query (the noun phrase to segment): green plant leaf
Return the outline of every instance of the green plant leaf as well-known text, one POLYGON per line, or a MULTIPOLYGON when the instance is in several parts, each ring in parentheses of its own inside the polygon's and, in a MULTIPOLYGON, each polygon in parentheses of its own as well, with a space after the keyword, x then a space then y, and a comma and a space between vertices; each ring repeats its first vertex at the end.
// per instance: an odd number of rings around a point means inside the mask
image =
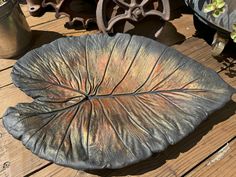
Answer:
POLYGON ((236 31, 236 24, 233 24, 233 28, 232 26, 233 31, 236 31))
POLYGON ((205 6, 204 11, 206 13, 207 13, 211 12, 215 10, 215 6, 211 4, 209 4, 205 6))
POLYGON ((236 43, 236 38, 235 39, 234 37, 233 42, 236 43))
POLYGON ((230 35, 232 39, 235 39, 236 37, 236 31, 233 31, 230 35))
POLYGON ((213 0, 212 3, 217 4, 219 4, 225 2, 224 0, 213 0))
POLYGON ((224 2, 224 0, 216 0, 215 2, 218 4, 224 2))
POLYGON ((225 2, 221 2, 216 4, 216 8, 223 8, 225 6, 225 2))
POLYGON ((6 0, 0 0, 0 5, 4 5, 2 4, 6 3, 6 0))
POLYGON ((219 10, 218 8, 220 15, 224 13, 225 12, 225 8, 220 8, 219 10))
POLYGON ((215 17, 219 17, 221 13, 220 10, 214 10, 213 14, 211 14, 215 17))

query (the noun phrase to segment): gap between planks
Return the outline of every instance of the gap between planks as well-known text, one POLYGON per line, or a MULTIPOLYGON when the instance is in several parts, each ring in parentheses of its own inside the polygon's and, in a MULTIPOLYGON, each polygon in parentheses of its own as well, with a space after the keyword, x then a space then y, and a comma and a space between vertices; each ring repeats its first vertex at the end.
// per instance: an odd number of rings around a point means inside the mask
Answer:
POLYGON ((235 137, 221 147, 215 152, 205 159, 191 170, 182 176, 184 176, 188 177, 195 176, 213 176, 217 176, 217 173, 220 174, 223 174, 228 177, 234 176, 236 172, 236 162, 235 164, 236 156, 236 137, 235 137), (218 171, 222 171, 219 173, 218 172, 218 171), (229 167, 230 165, 230 168, 226 168, 229 167))

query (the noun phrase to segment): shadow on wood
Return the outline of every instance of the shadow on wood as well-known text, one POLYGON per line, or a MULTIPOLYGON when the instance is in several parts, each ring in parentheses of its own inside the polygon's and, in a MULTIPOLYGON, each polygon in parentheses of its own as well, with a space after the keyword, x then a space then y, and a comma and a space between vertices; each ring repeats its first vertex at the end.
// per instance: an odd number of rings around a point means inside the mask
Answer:
POLYGON ((63 35, 59 33, 50 31, 44 31, 32 30, 33 36, 32 45, 31 50, 35 48, 37 48, 43 45, 51 42, 59 38, 63 37, 63 35))
POLYGON ((175 26, 169 22, 162 22, 158 21, 156 17, 147 17, 142 21, 138 23, 136 22, 120 22, 115 25, 115 33, 128 33, 132 35, 135 35, 144 36, 160 42, 165 44, 166 45, 170 46, 177 43, 181 42, 185 40, 185 36, 177 32, 177 30, 175 26), (155 34, 163 25, 163 29, 157 39, 155 36, 155 34))
POLYGON ((24 55, 31 50, 39 47, 43 45, 51 42, 59 38, 63 37, 63 35, 59 33, 50 31, 46 31, 32 30, 32 37, 29 49, 23 54, 14 58, 8 60, 17 60, 23 56, 24 55))
POLYGON ((232 78, 236 77, 236 52, 235 54, 236 48, 236 44, 231 40, 226 46, 226 47, 223 52, 220 56, 216 58, 219 63, 222 63, 223 67, 222 65, 221 69, 228 78, 232 78))

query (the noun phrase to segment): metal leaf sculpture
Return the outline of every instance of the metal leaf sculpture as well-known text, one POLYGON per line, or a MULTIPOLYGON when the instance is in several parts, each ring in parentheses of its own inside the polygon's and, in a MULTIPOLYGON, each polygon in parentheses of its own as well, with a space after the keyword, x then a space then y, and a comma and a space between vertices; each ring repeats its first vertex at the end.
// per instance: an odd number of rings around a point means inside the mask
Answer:
POLYGON ((3 119, 4 125, 10 134, 22 141, 25 146, 38 156, 56 163, 78 169, 120 168, 147 158, 154 153, 162 151, 169 145, 174 144, 194 130, 208 115, 228 102, 235 90, 224 82, 214 71, 203 66, 173 49, 149 39, 143 37, 133 36, 126 34, 118 34, 112 37, 104 34, 91 35, 93 36, 69 37, 60 39, 32 51, 16 62, 12 72, 13 83, 28 95, 35 100, 31 103, 21 103, 14 107, 10 107, 6 112, 3 119))

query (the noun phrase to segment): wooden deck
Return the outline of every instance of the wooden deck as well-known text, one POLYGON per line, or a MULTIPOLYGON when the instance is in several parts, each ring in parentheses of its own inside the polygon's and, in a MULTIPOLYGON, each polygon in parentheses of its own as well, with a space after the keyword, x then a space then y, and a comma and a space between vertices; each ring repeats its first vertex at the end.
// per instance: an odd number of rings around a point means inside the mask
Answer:
MULTIPOLYGON (((23 146, 20 141, 16 140, 7 133, 0 121, 0 177, 19 177, 23 176, 46 177, 64 177, 119 176, 139 176, 152 177, 156 176, 160 177, 169 176, 207 176, 220 177, 224 176, 228 177, 232 176, 236 176, 236 117, 235 113, 236 107, 236 96, 234 96, 232 101, 228 103, 225 107, 209 116, 209 118, 198 127, 194 132, 177 144, 143 162, 118 170, 89 171, 85 172, 63 167, 41 159, 34 155, 23 146)), ((202 39, 194 37, 195 30, 193 24, 192 15, 187 13, 182 13, 182 15, 168 23, 169 27, 166 32, 162 33, 161 41, 167 44, 172 45, 181 52, 191 57, 204 65, 213 69, 219 73, 223 79, 236 88, 236 62, 233 57, 220 60, 214 59, 210 53, 210 46, 202 39)), ((37 47, 63 36, 78 36, 87 33, 96 33, 96 30, 88 32, 83 30, 82 31, 70 30, 64 28, 64 24, 68 19, 62 18, 56 20, 53 13, 48 13, 40 18, 35 18, 30 16, 27 11, 27 7, 23 4, 22 8, 25 14, 33 32, 33 39, 32 48, 37 47)), ((0 59, 0 120, 7 107, 15 105, 20 102, 29 102, 32 100, 13 85, 10 77, 10 73, 16 60, 0 59)), ((235 49, 227 51, 236 54, 235 49)), ((180 10, 174 11, 179 14, 180 10)))

